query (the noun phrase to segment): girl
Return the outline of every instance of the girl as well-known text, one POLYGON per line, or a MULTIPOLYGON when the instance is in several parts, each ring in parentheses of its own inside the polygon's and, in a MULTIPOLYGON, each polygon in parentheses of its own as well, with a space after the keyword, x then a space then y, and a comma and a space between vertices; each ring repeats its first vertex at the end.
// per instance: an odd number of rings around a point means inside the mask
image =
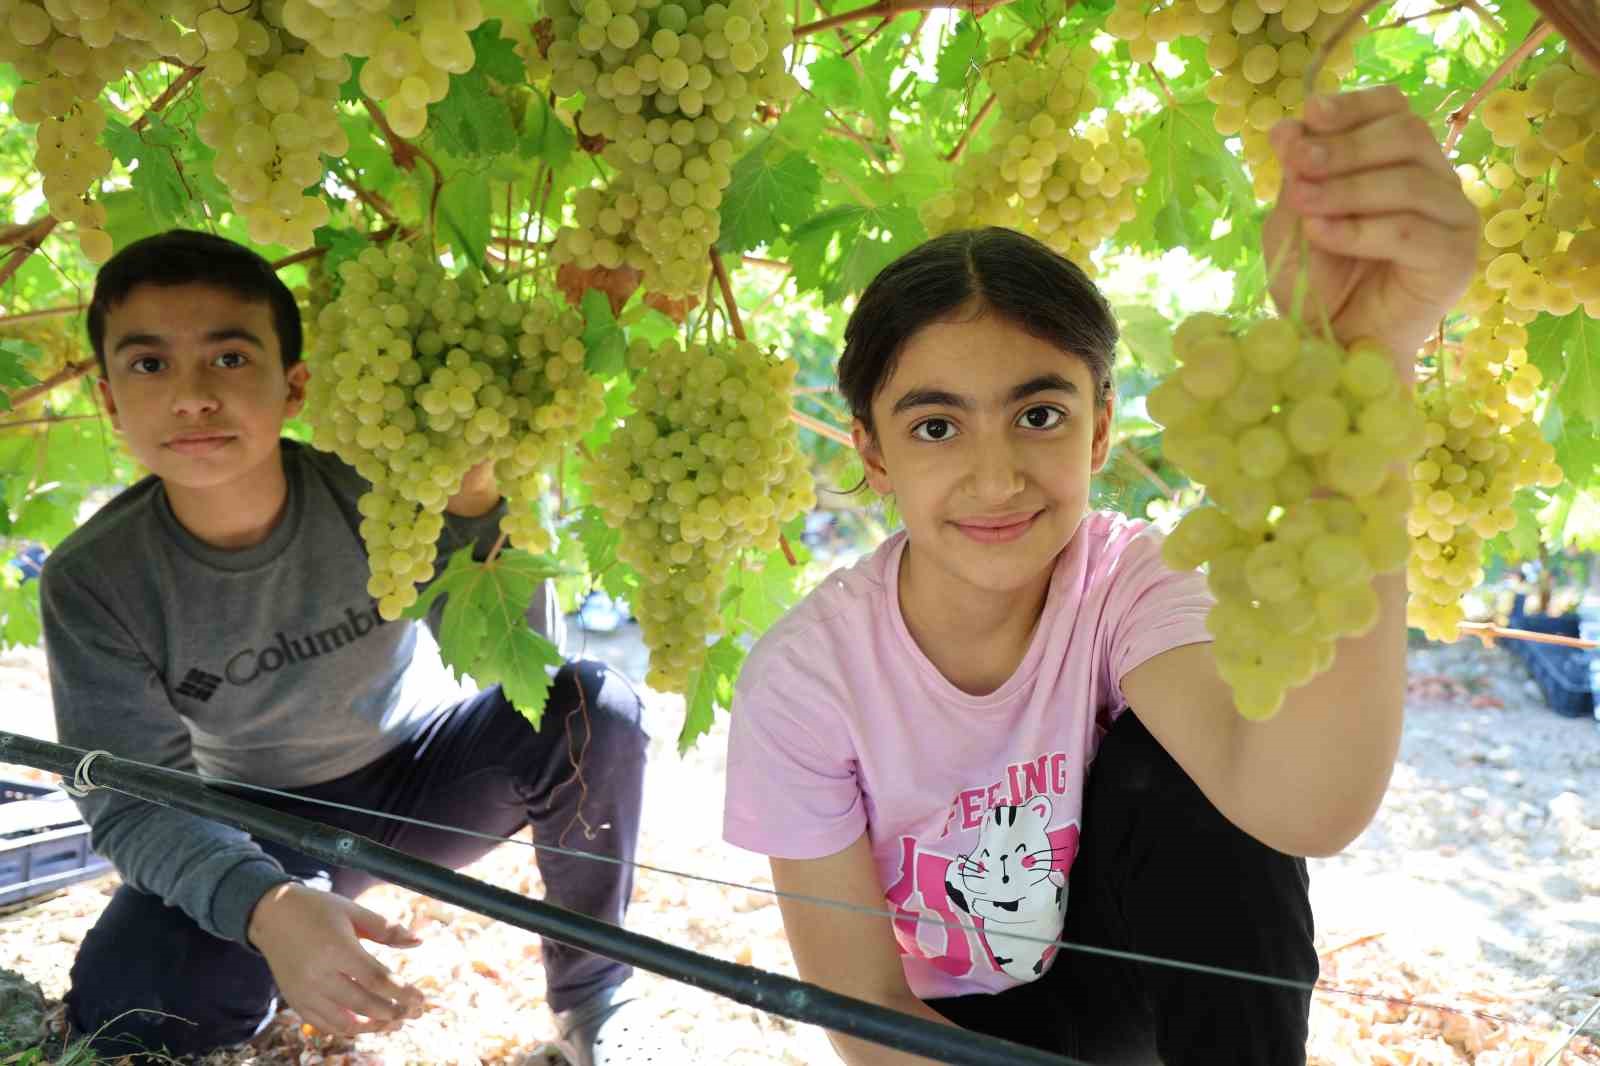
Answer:
MULTIPOLYGON (((1101 1063, 1303 1064, 1309 991, 1048 947, 1056 939, 1310 982, 1318 975, 1303 856, 1333 854, 1358 834, 1380 802, 1398 745, 1404 688, 1403 576, 1380 577, 1381 621, 1368 636, 1341 641, 1333 670, 1292 693, 1271 722, 1241 720, 1210 656, 1205 579, 1163 566, 1158 531, 1117 514, 1087 511, 1091 477, 1108 458, 1115 325, 1105 301, 1076 267, 1025 236, 996 228, 935 238, 890 265, 869 285, 848 325, 839 374, 869 484, 894 498, 906 527, 856 566, 833 575, 758 642, 736 687, 724 833, 732 843, 770 855, 777 890, 892 911, 892 919, 782 899, 786 929, 803 978, 883 1005, 1101 1063)), ((1470 279, 1478 222, 1436 140, 1388 88, 1310 102, 1306 120, 1273 131, 1286 182, 1265 239, 1277 304, 1287 308, 1301 262, 1287 238, 1295 218, 1304 222, 1310 290, 1341 342, 1378 338, 1409 381, 1413 353, 1470 279)), ((924 1061, 834 1033, 835 1049, 852 1066, 924 1061)))

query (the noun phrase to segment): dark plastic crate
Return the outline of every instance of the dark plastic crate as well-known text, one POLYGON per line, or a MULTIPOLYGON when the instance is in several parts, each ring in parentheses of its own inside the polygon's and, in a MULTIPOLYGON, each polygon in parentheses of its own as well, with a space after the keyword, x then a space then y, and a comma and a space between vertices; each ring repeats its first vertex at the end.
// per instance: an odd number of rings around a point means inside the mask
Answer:
POLYGON ((1560 716, 1572 718, 1588 718, 1594 715, 1593 694, 1591 690, 1588 657, 1584 649, 1555 645, 1520 642, 1526 645, 1521 651, 1521 657, 1527 665, 1548 706, 1560 716))
POLYGON ((0 778, 0 906, 41 895, 75 882, 99 876, 110 869, 110 863, 89 848, 89 829, 68 797, 54 787, 0 778))

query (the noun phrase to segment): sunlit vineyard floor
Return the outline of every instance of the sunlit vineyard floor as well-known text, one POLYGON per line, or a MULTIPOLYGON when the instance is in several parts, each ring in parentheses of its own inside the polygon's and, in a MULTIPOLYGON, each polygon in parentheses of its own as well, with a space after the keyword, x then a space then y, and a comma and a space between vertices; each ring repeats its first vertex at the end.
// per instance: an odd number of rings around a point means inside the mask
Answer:
MULTIPOLYGON (((1561 719, 1543 707, 1521 667, 1505 652, 1467 642, 1412 652, 1412 690, 1401 762, 1378 820, 1343 855, 1313 862, 1313 891, 1325 984, 1336 987, 1315 997, 1311 1049, 1313 1066, 1348 1063, 1542 1066, 1556 1043, 1600 998, 1600 731, 1593 721, 1561 719), (1434 1007, 1474 1009, 1492 1017, 1455 1014, 1434 1007), (1362 997, 1350 993, 1419 1001, 1419 1006, 1362 997)), ((364 896, 362 902, 406 923, 425 937, 423 947, 381 953, 432 997, 433 1011, 397 1033, 330 1045, 304 1039, 287 1011, 251 1047, 207 1057, 206 1065, 535 1063, 550 1031, 536 937, 388 886, 364 896)), ((640 859, 651 864, 759 887, 770 885, 764 861, 719 842, 725 721, 684 759, 674 752, 681 705, 676 698, 645 693, 653 748, 640 859)), ((641 871, 628 924, 639 931, 724 958, 793 974, 777 908, 763 893, 641 871)), ((638 981, 654 1002, 671 1062, 741 1065, 837 1062, 821 1033, 647 974, 638 981)), ((54 1003, 65 988, 73 953, 114 883, 104 878, 0 917, 0 964, 36 980, 54 1003)), ((5 728, 48 732, 47 690, 36 651, 0 655, 5 728)), ((507 844, 467 872, 532 897, 542 893, 528 848, 507 844)), ((643 656, 631 626, 613 637, 590 636, 587 651, 640 677, 643 656)), ((1580 1036, 1558 1062, 1600 1064, 1600 1046, 1580 1036)))

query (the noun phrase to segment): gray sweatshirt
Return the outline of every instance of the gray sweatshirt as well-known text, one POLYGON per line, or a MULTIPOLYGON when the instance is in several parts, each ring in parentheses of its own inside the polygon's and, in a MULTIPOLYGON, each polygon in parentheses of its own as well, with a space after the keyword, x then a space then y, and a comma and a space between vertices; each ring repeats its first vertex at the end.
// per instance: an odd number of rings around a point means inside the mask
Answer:
MULTIPOLYGON (((151 476, 126 489, 66 539, 48 559, 41 577, 41 608, 59 742, 163 766, 273 787, 290 788, 325 782, 362 768, 397 746, 441 705, 438 667, 415 658, 416 622, 383 622, 365 588, 369 573, 355 502, 369 483, 330 455, 285 439, 282 448, 289 494, 283 518, 261 545, 224 551, 199 542, 176 521, 160 479, 151 476)), ((244 833, 190 814, 98 789, 79 801, 95 850, 113 864, 125 882, 180 908, 213 935, 245 944, 249 912, 268 889, 291 878, 244 833)), ((439 543, 440 561, 470 542, 481 559, 495 538, 503 506, 472 520, 448 515, 439 543)), ((548 587, 528 613, 535 629, 560 636, 548 587)))

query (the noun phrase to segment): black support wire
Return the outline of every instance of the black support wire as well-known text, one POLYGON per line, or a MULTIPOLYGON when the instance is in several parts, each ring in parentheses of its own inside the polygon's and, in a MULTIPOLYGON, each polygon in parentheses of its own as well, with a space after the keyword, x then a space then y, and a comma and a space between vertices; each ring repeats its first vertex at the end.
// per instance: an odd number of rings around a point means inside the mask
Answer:
POLYGON ((932 1022, 758 968, 728 962, 611 925, 603 921, 522 896, 416 858, 359 835, 267 808, 209 788, 187 774, 98 753, 87 763, 88 751, 0 731, 0 760, 55 773, 79 787, 108 788, 145 801, 183 810, 285 845, 335 865, 360 869, 400 886, 581 949, 628 964, 774 1014, 956 1066, 1089 1066, 1082 1062, 976 1032, 932 1022))

